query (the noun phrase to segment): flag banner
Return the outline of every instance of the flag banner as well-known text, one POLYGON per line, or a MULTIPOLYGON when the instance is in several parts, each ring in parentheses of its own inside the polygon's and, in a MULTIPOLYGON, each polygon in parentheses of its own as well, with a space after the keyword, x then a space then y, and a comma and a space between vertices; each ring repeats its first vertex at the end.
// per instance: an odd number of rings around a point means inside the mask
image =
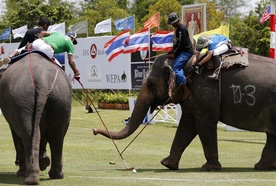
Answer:
POLYGON ((130 30, 134 30, 134 16, 131 16, 126 18, 115 20, 114 23, 116 30, 117 31, 121 30, 125 30, 129 29, 130 30))
POLYGON ((267 7, 267 8, 260 19, 260 23, 264 22, 270 18, 270 6, 267 7))
POLYGON ((48 31, 51 32, 58 32, 62 34, 65 34, 65 22, 63 22, 59 24, 56 24, 49 26, 48 31))
POLYGON ((124 53, 132 53, 141 50, 148 50, 149 48, 149 29, 147 28, 145 28, 127 38, 124 42, 124 53))
POLYGON ((70 25, 68 28, 69 31, 74 32, 78 34, 85 33, 87 34, 88 30, 88 22, 89 21, 86 20, 78 22, 73 25, 70 25))
POLYGON ((207 35, 209 36, 215 34, 221 34, 225 36, 229 37, 229 25, 227 24, 225 25, 221 25, 219 28, 211 30, 204 32, 202 32, 193 36, 193 37, 195 40, 196 42, 198 38, 198 37, 202 35, 207 35))
POLYGON ((104 45, 104 49, 107 56, 109 62, 112 62, 110 61, 121 53, 124 53, 124 46, 123 42, 128 38, 130 34, 129 30, 126 30, 113 38, 104 45))
POLYGON ((152 51, 169 51, 173 49, 173 45, 174 31, 157 31, 151 36, 152 46, 152 51))
POLYGON ((104 33, 109 32, 111 32, 111 18, 108 19, 101 22, 97 23, 94 29, 94 34, 104 33))
POLYGON ((9 27, 5 29, 0 36, 0 40, 10 39, 10 27, 9 27))
POLYGON ((13 37, 14 39, 17 38, 23 38, 25 34, 27 31, 27 25, 25 25, 16 29, 12 30, 13 37))
POLYGON ((151 28, 149 29, 156 27, 158 27, 160 23, 159 20, 159 12, 155 14, 151 17, 143 24, 144 26, 144 28, 151 28))

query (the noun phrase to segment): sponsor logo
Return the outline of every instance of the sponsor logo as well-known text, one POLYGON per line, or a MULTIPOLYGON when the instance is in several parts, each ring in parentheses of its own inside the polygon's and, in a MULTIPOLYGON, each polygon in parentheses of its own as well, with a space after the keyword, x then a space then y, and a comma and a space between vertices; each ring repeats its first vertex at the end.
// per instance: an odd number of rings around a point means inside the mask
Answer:
POLYGON ((123 71, 121 75, 117 74, 106 74, 106 81, 109 83, 115 84, 120 83, 126 83, 127 79, 127 77, 124 71, 123 71))
POLYGON ((90 70, 90 77, 88 78, 88 82, 93 83, 102 83, 102 81, 99 75, 99 73, 97 67, 94 65, 93 65, 90 70))
POLYGON ((94 44, 92 44, 90 48, 90 55, 92 58, 92 59, 96 58, 97 54, 97 46, 94 44))
MULTIPOLYGON (((98 56, 96 55, 105 55, 104 49, 98 49, 96 45, 97 44, 92 44, 90 48, 90 55, 92 59, 94 59, 98 56)), ((87 55, 87 51, 85 49, 83 52, 83 55, 87 55)))
POLYGON ((149 71, 148 69, 139 69, 141 70, 137 69, 134 69, 134 76, 135 80, 137 78, 142 78, 142 79, 146 78, 149 71))

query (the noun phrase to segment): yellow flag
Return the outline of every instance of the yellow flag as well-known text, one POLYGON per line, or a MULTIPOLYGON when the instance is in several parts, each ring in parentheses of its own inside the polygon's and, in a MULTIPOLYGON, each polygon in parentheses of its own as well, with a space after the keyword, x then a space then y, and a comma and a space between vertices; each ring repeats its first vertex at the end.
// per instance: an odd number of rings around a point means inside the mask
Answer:
POLYGON ((222 24, 219 28, 211 30, 204 32, 202 32, 198 34, 193 36, 196 42, 197 41, 198 37, 202 35, 207 35, 209 36, 215 34, 221 34, 225 36, 229 37, 229 24, 224 25, 222 24))

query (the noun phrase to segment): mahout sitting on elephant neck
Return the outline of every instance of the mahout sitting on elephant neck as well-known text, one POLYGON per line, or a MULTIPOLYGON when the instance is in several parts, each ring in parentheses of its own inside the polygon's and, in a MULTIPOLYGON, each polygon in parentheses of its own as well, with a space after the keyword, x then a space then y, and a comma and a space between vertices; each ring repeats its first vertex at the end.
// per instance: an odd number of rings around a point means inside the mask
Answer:
MULTIPOLYGON (((184 101, 181 99, 183 94, 183 89, 177 89, 175 83, 174 73, 170 65, 173 61, 167 60, 166 55, 161 55, 156 57, 151 70, 147 78, 143 82, 134 109, 130 118, 130 122, 121 130, 117 132, 109 131, 109 133, 104 129, 93 129, 94 135, 101 134, 112 139, 125 139, 135 132, 145 117, 149 109, 153 112, 158 105, 162 105, 169 99, 169 103, 181 104, 182 113, 168 157, 162 160, 160 163, 170 169, 175 170, 179 169, 179 162, 183 153, 196 136, 198 135, 203 147, 204 154, 206 161, 202 166, 202 170, 207 171, 222 169, 219 160, 217 134, 217 125, 219 121, 230 126, 245 130, 266 133, 267 139, 259 162, 255 164, 254 168, 258 170, 276 170, 276 108, 274 103, 276 102, 276 64, 275 60, 269 58, 251 54, 248 54, 249 66, 245 68, 234 68, 227 70, 221 72, 221 81, 214 81, 207 76, 213 72, 206 68, 205 64, 201 66, 200 74, 192 74, 189 86, 191 92, 188 98, 184 101), (171 92, 177 90, 173 95, 171 92)), ((187 75, 192 61, 190 60, 183 69, 187 75)))

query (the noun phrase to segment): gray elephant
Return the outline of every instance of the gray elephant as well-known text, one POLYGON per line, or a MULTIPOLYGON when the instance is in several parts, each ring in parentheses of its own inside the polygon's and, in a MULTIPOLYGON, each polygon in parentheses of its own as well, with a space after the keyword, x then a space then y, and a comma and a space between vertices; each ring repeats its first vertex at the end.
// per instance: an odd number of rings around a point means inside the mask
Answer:
MULTIPOLYGON (((222 72, 220 81, 211 80, 207 76, 213 73, 203 65, 200 75, 193 75, 192 81, 189 86, 191 93, 186 100, 182 101, 183 89, 180 87, 174 94, 170 93, 176 91, 174 74, 171 67, 172 61, 167 60, 165 55, 158 56, 155 60, 149 75, 142 84, 139 95, 128 125, 119 132, 110 132, 112 139, 123 139, 129 136, 138 128, 150 107, 153 112, 157 105, 163 105, 171 94, 172 96, 170 102, 181 104, 182 112, 181 119, 172 144, 169 156, 161 161, 161 164, 170 169, 175 170, 179 169, 179 162, 183 152, 195 137, 198 135, 203 147, 205 157, 207 161, 202 167, 202 170, 220 170, 221 166, 218 156, 217 133, 217 123, 220 121, 228 125, 242 129, 261 132, 265 132, 267 136, 267 140, 260 160, 255 165, 255 169, 261 170, 276 169, 276 109, 275 105, 276 101, 276 61, 269 58, 248 54, 249 66, 245 68, 235 68, 222 72)), ((94 129, 94 134, 101 134, 107 137, 110 137, 106 130, 98 129, 94 129)), ((191 63, 191 59, 184 68, 187 75, 191 63)))
POLYGON ((64 71, 50 60, 45 58, 37 53, 31 53, 11 65, 1 74, 0 85, 0 106, 4 116, 10 127, 13 138, 16 151, 16 158, 19 164, 18 176, 26 176, 25 184, 39 184, 40 180, 39 175, 40 170, 45 170, 50 163, 50 160, 45 151, 47 142, 49 143, 51 152, 51 167, 49 173, 50 179, 61 179, 65 176, 62 171, 62 155, 64 138, 69 126, 71 110, 71 97, 72 91, 71 84, 68 77, 64 71))

